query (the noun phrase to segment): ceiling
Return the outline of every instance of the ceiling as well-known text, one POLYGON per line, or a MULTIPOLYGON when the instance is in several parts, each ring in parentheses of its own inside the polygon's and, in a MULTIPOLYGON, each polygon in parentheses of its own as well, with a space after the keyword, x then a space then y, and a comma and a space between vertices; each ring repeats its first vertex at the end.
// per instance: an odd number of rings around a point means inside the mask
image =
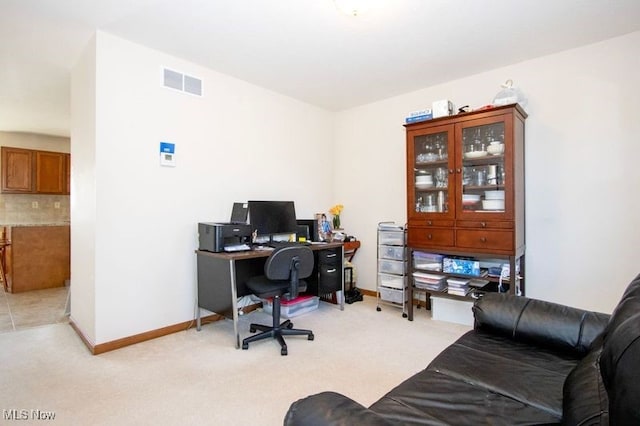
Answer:
POLYGON ((340 14, 331 0, 0 0, 0 130, 30 132, 69 136, 69 105, 70 71, 95 31, 100 30, 208 67, 228 75, 329 110, 337 111, 398 95, 476 73, 640 30, 640 0, 369 0, 369 13, 356 17, 340 14))

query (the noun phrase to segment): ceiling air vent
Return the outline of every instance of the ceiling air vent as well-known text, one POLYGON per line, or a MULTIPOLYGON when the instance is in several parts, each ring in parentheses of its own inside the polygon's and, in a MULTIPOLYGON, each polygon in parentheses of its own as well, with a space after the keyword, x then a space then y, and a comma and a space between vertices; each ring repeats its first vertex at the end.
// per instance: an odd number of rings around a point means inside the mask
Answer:
POLYGON ((202 96, 202 80, 195 77, 190 76, 165 68, 163 70, 163 83, 164 87, 170 88, 198 96, 202 96))

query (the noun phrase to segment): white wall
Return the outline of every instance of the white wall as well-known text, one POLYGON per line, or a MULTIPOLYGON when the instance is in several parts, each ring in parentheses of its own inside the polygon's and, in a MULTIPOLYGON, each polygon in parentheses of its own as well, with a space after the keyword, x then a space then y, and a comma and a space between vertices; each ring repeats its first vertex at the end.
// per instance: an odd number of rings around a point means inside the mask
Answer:
POLYGON ((615 306, 624 288, 639 271, 636 251, 640 243, 640 199, 639 195, 640 173, 637 163, 640 153, 638 112, 640 95, 640 31, 622 37, 501 68, 339 113, 336 122, 336 155, 335 173, 336 199, 345 205, 342 221, 347 230, 361 239, 363 246, 354 259, 358 270, 358 287, 376 290, 376 224, 382 220, 406 221, 405 136, 403 125, 407 112, 430 106, 432 100, 449 99, 459 106, 470 105, 474 108, 490 103, 504 81, 510 78, 527 94, 529 118, 526 123, 526 221, 527 254, 526 261, 527 295, 580 307, 608 312, 615 306))
POLYGON ((5 146, 29 149, 59 152, 70 152, 70 139, 66 137, 61 137, 55 136, 21 132, 10 132, 0 131, 0 146, 5 146))
POLYGON ((71 150, 72 154, 70 200, 71 238, 71 319, 82 331, 85 337, 94 345, 96 337, 95 306, 96 289, 95 285, 96 223, 97 219, 96 202, 95 140, 96 136, 96 51, 95 38, 93 38, 82 54, 71 75, 71 150))
MULTIPOLYGON (((295 200, 298 216, 312 218, 316 211, 326 210, 332 203, 332 161, 321 157, 333 140, 333 114, 154 50, 99 32, 96 37, 95 136, 91 142, 89 126, 76 120, 75 112, 91 101, 91 82, 73 82, 83 86, 85 96, 72 97, 74 122, 72 137, 75 180, 79 167, 95 171, 95 182, 77 179, 71 192, 95 189, 95 239, 85 238, 74 232, 72 238, 75 253, 95 250, 95 263, 92 277, 90 262, 82 267, 74 265, 72 290, 77 284, 76 268, 83 268, 82 279, 95 287, 95 322, 94 343, 98 344, 193 319, 195 310, 197 222, 228 220, 233 202, 254 199, 295 200), (161 70, 163 66, 202 78, 205 96, 200 98, 161 87, 161 70), (161 141, 176 143, 177 168, 159 166, 159 145, 161 141), (78 146, 85 143, 93 144, 95 151, 93 159, 88 148, 78 146), (88 155, 76 156, 75 148, 86 150, 88 155), (83 140, 74 140, 77 129, 83 140)), ((91 205, 78 203, 72 206, 72 229, 77 227, 75 212, 81 217, 91 205)), ((91 71, 81 62, 80 79, 91 71)))

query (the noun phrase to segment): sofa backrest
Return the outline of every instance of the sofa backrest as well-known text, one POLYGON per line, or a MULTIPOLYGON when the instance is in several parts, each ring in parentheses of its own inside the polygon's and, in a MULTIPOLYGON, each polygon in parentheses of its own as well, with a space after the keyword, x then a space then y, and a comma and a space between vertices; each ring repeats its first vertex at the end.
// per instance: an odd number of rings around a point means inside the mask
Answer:
POLYGON ((602 351, 600 358, 600 369, 609 400, 609 417, 612 425, 640 425, 640 274, 629 285, 625 291, 621 300, 612 314, 604 335, 602 351))

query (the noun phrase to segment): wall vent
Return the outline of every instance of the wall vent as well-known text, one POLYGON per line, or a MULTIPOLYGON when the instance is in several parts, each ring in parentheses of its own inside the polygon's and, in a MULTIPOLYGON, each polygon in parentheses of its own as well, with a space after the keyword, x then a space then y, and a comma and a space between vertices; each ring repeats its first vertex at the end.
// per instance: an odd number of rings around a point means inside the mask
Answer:
POLYGON ((163 68, 163 86, 172 89, 198 96, 202 96, 202 80, 167 68, 163 68))

